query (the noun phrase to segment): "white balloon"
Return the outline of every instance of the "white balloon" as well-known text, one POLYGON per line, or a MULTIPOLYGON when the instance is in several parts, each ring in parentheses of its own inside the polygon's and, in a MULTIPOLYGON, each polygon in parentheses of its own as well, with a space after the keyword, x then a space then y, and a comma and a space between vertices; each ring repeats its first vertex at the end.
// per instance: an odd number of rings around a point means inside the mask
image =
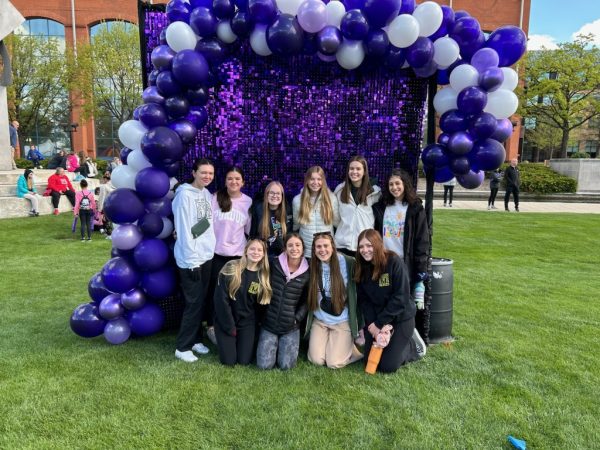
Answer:
POLYGON ((225 20, 218 23, 216 33, 218 38, 225 43, 229 44, 233 43, 237 39, 237 35, 232 31, 231 25, 229 20, 225 20))
POLYGON ((491 114, 497 119, 504 119, 509 117, 515 113, 518 107, 518 98, 512 91, 505 89, 500 89, 488 93, 488 100, 483 112, 487 112, 491 114))
POLYGON ((326 10, 327 24, 335 26, 339 29, 341 25, 341 21, 346 12, 344 4, 340 1, 332 1, 326 5, 326 10))
POLYGON ((501 69, 504 75, 504 82, 500 85, 499 89, 506 89, 512 91, 517 87, 518 83, 518 75, 516 71, 510 68, 506 67, 502 67, 501 69))
POLYGON ((337 61, 340 66, 348 70, 354 69, 360 66, 364 59, 365 55, 364 47, 362 41, 344 40, 338 49, 335 56, 337 61))
POLYGON ((257 24, 252 32, 250 36, 250 44, 254 52, 261 56, 268 56, 273 53, 268 46, 266 38, 266 31, 267 25, 257 24))
POLYGON ((283 13, 292 15, 296 15, 301 4, 304 0, 276 0, 276 4, 278 9, 283 13))
POLYGON ((186 49, 194 49, 197 43, 197 37, 190 26, 186 23, 181 21, 170 23, 166 30, 166 40, 170 48, 177 52, 186 49))
POLYGON ((149 161, 141 150, 132 150, 127 157, 127 165, 135 171, 136 173, 145 168, 153 166, 151 165, 153 164, 149 161))
POLYGON ((399 48, 406 48, 413 44, 419 36, 419 24, 415 18, 408 14, 403 14, 398 16, 389 24, 388 35, 390 42, 395 46, 399 48))
POLYGON ((436 112, 441 115, 447 111, 453 109, 457 109, 457 92, 450 87, 445 87, 437 92, 435 96, 433 101, 434 107, 436 112))
POLYGON ((426 1, 418 6, 412 14, 419 24, 420 29, 419 34, 421 36, 428 37, 435 33, 441 25, 443 20, 443 12, 441 7, 436 3, 432 1, 426 1))
POLYGON ((135 179, 137 172, 133 169, 127 165, 120 165, 113 170, 111 174, 111 181, 113 185, 117 188, 127 188, 135 190, 135 179))
POLYGON ((130 120, 123 122, 119 128, 118 133, 119 139, 123 145, 133 150, 139 150, 141 147, 141 140, 144 135, 148 130, 140 121, 134 120, 130 120))
POLYGON ((458 45, 455 40, 449 37, 443 37, 438 39, 434 43, 434 54, 433 59, 436 64, 441 67, 448 67, 458 59, 459 55, 460 49, 458 45))
POLYGON ((479 81, 479 73, 476 68, 472 66, 467 64, 463 64, 458 66, 453 69, 451 73, 449 78, 451 87, 457 92, 461 92, 464 88, 472 86, 477 86, 479 81))
POLYGON ((163 224, 163 228, 161 232, 157 237, 159 239, 164 239, 170 236, 173 232, 173 224, 170 219, 163 217, 162 216, 163 224))

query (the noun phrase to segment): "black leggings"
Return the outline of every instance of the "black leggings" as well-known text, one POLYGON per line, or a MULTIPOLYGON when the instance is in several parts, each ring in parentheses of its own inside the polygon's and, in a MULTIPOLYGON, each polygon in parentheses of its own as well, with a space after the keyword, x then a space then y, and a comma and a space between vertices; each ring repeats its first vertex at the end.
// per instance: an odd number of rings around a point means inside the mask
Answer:
POLYGON ((83 210, 79 209, 79 215, 81 234, 81 239, 83 240, 85 236, 85 232, 87 231, 87 235, 88 239, 91 239, 92 228, 93 216, 93 210, 83 210))
POLYGON ((444 185, 444 204, 448 203, 447 202, 448 192, 449 194, 449 204, 452 204, 453 198, 453 194, 454 186, 448 186, 444 185))
POLYGON ((221 330, 218 324, 215 325, 215 331, 220 362, 225 365, 232 366, 236 364, 245 365, 249 365, 252 361, 254 355, 256 326, 254 322, 237 329, 237 336, 232 336, 221 330))
MULTIPOLYGON (((403 365, 418 359, 416 345, 412 339, 412 335, 415 327, 415 320, 413 318, 405 321, 393 324, 394 330, 388 345, 383 351, 377 370, 378 372, 387 373, 391 373, 396 371, 403 365)), ((364 332, 365 336, 365 347, 364 364, 368 363, 368 358, 373 341, 373 338, 365 326, 364 332)))
POLYGON ((489 197, 488 202, 488 206, 493 205, 494 205, 495 200, 498 192, 498 188, 491 188, 490 196, 489 197))
POLYGON ((213 300, 218 280, 219 273, 223 267, 228 261, 240 259, 240 256, 223 256, 215 253, 212 260, 212 264, 209 284, 208 287, 207 296, 208 300, 204 304, 203 320, 205 320, 208 327, 213 326, 214 322, 214 311, 213 300))

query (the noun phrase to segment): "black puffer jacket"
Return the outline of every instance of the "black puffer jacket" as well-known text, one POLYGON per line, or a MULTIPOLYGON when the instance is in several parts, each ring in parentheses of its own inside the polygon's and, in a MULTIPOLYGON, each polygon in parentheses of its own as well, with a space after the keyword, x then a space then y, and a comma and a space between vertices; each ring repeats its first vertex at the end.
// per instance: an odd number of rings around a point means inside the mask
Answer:
POLYGON ((271 286, 273 291, 273 295, 265 313, 262 325, 266 330, 274 334, 281 335, 297 329, 307 313, 307 305, 306 301, 307 297, 309 277, 309 269, 286 283, 286 277, 278 258, 270 258, 271 276, 271 286))

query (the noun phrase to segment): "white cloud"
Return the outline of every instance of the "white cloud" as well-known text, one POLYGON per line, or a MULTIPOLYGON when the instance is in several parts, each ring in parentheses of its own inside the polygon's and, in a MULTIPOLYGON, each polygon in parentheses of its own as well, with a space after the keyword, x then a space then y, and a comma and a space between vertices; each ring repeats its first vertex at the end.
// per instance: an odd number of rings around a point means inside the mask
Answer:
POLYGON ((530 35, 528 39, 527 49, 530 51, 539 50, 543 48, 549 50, 553 50, 558 48, 555 38, 549 35, 530 35))
POLYGON ((579 30, 572 34, 572 41, 577 35, 584 34, 593 34, 593 39, 592 44, 597 45, 595 46, 600 46, 600 18, 590 23, 583 25, 579 30))

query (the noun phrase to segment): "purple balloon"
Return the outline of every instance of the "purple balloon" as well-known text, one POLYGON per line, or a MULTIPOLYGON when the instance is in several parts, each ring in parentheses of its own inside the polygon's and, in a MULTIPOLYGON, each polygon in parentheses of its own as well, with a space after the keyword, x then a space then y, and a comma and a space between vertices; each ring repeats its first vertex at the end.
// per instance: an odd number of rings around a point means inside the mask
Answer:
POLYGON ((213 11, 215 15, 218 19, 225 20, 231 18, 235 12, 235 5, 232 0, 213 0, 213 11))
POLYGON ((205 86, 201 86, 196 88, 188 89, 186 93, 186 96, 192 106, 204 106, 208 101, 209 95, 208 90, 205 86))
POLYGON ((185 119, 189 121, 198 129, 200 129, 205 126, 208 120, 208 114, 205 107, 201 106, 195 106, 191 107, 188 113, 185 118, 185 119))
POLYGON ((156 127, 144 134, 141 143, 141 149, 150 162, 155 163, 161 163, 168 164, 176 161, 182 158, 184 150, 181 139, 176 132, 167 127, 156 127))
POLYGON ((168 121, 167 113, 165 112, 165 108, 161 105, 157 103, 147 103, 139 107, 139 120, 148 128, 153 128, 153 127, 166 125, 168 121))
POLYGON ((433 61, 433 57, 423 66, 418 68, 416 67, 413 68, 415 75, 421 78, 427 78, 433 75, 437 72, 438 68, 437 64, 433 61))
POLYGON ((119 188, 109 194, 106 199, 104 205, 104 211, 107 216, 112 222, 120 224, 134 222, 143 216, 145 212, 143 203, 142 203, 134 190, 123 188, 119 188))
POLYGON ((527 38, 523 30, 515 26, 507 25, 499 28, 492 32, 485 44, 487 47, 496 51, 499 57, 499 67, 511 66, 519 60, 525 52, 527 44, 527 38))
POLYGON ((367 0, 341 0, 344 5, 346 10, 357 9, 364 9, 365 4, 367 0))
POLYGON ((454 26, 455 20, 455 14, 453 10, 450 6, 443 5, 441 6, 443 14, 442 24, 434 34, 429 37, 432 41, 434 41, 444 36, 445 36, 451 32, 454 26))
POLYGON ((165 265, 169 259, 169 251, 167 246, 161 239, 143 239, 137 246, 134 251, 134 257, 136 265, 143 271, 156 271, 165 265))
POLYGON ((331 25, 324 27, 321 31, 317 33, 316 40, 316 45, 318 51, 325 55, 334 55, 338 49, 341 44, 343 39, 341 33, 337 27, 331 25))
POLYGON ((479 22, 472 17, 463 17, 456 20, 452 31, 449 36, 455 40, 460 47, 466 46, 477 40, 480 34, 481 30, 479 22))
POLYGON ((474 189, 478 187, 483 183, 484 177, 484 172, 482 171, 475 172, 471 170, 467 174, 458 176, 456 177, 459 184, 463 187, 467 189, 474 189))
POLYGON ((423 37, 419 37, 412 45, 407 48, 406 59, 410 66, 414 68, 420 68, 426 65, 432 60, 433 56, 433 44, 430 39, 423 37))
POLYGON ((120 318, 109 321, 104 328, 104 336, 106 340, 110 343, 114 345, 118 345, 123 343, 127 341, 130 337, 131 331, 129 324, 127 320, 123 318, 120 318))
POLYGON ((163 298, 167 297, 173 293, 175 288, 176 282, 175 273, 172 267, 167 267, 156 271, 147 272, 142 275, 141 286, 150 297, 159 298, 163 298))
POLYGON ((435 168, 434 179, 435 182, 440 183, 444 183, 449 181, 453 178, 455 177, 453 173, 449 167, 447 166, 443 166, 441 167, 435 168))
POLYGON ((123 147, 120 152, 119 155, 120 158, 123 164, 127 164, 127 158, 130 153, 131 153, 132 149, 125 147, 123 147))
POLYGON ((269 49, 276 55, 291 55, 298 54, 303 50, 304 36, 304 32, 297 20, 294 16, 287 14, 280 14, 275 20, 267 29, 266 38, 269 49))
POLYGON ((474 86, 463 89, 458 95, 457 100, 458 109, 467 114, 478 114, 483 111, 487 103, 487 94, 481 88, 474 86))
POLYGON ((172 163, 166 164, 161 164, 160 168, 161 167, 169 177, 174 177, 178 175, 180 171, 181 167, 181 161, 177 161, 172 163))
POLYGON ((401 49, 390 44, 389 48, 384 57, 384 65, 387 69, 392 70, 400 70, 406 61, 405 56, 406 54, 405 49, 401 49))
POLYGON ((122 293, 133 289, 138 283, 140 279, 138 274, 134 267, 125 259, 121 257, 116 257, 109 260, 103 267, 101 271, 104 283, 109 290, 116 293, 122 293))
POLYGON ((171 0, 167 5, 166 9, 166 13, 168 18, 171 23, 178 21, 187 22, 189 21, 190 13, 190 5, 182 0, 171 0))
POLYGON ((113 247, 122 250, 131 250, 142 240, 143 236, 137 225, 131 224, 124 224, 116 227, 111 235, 111 242, 113 247))
POLYGON ((252 30, 253 22, 250 18, 249 13, 245 11, 239 10, 234 15, 231 20, 231 26, 232 30, 238 37, 243 38, 248 36, 252 30))
POLYGON ((246 11, 248 7, 248 0, 233 0, 235 5, 237 6, 239 10, 246 11))
POLYGON ((125 293, 121 294, 121 303, 127 310, 133 311, 139 309, 145 305, 146 301, 146 297, 144 293, 141 289, 137 288, 129 291, 125 293))
POLYGON ((467 11, 463 10, 459 10, 455 12, 455 20, 459 20, 459 19, 467 17, 471 17, 469 13, 467 11))
POLYGON ((98 272, 90 278, 88 285, 88 292, 90 297, 94 303, 99 303, 103 298, 112 293, 111 291, 107 289, 103 282, 101 272, 98 272))
POLYGON ((159 306, 153 303, 148 303, 140 309, 132 312, 129 315, 129 324, 133 333, 139 336, 148 336, 156 333, 160 331, 164 323, 165 319, 164 313, 159 306))
POLYGON ((155 103, 160 104, 164 103, 165 99, 163 95, 159 93, 157 86, 150 86, 144 90, 142 94, 142 100, 146 103, 155 103))
POLYGON ((149 213, 156 213, 163 217, 169 217, 172 213, 172 203, 170 199, 166 197, 161 198, 163 199, 153 200, 147 200, 144 202, 144 206, 149 213))
MULTIPOLYGON (((185 96, 181 95, 176 95, 165 100, 164 109, 170 118, 174 119, 178 119, 184 117, 188 113, 189 109, 189 102, 185 96)), ((166 126, 166 123, 162 123, 154 126, 166 126)))
POLYGON ((168 192, 170 188, 170 182, 169 178, 164 171, 161 170, 154 167, 147 167, 138 172, 135 179, 135 187, 139 195, 146 199, 158 199, 164 197, 168 192))
POLYGON ((177 53, 167 45, 159 45, 152 50, 151 56, 151 60, 154 67, 160 70, 170 69, 173 59, 177 53))
POLYGON ((489 113, 483 112, 474 120, 469 128, 469 133, 473 136, 478 140, 486 139, 492 136, 496 129, 497 125, 497 119, 493 115, 489 113))
POLYGON ((475 53, 485 45, 485 34, 481 31, 478 37, 474 40, 468 43, 464 44, 460 46, 460 54, 463 59, 469 61, 475 53))
POLYGON ((494 68, 489 68, 482 72, 479 77, 479 86, 488 92, 491 92, 496 90, 500 87, 504 80, 504 74, 502 70, 497 67, 492 67, 494 68))
POLYGON ((158 93, 165 97, 169 97, 181 93, 181 88, 179 85, 172 72, 168 70, 166 70, 159 73, 156 80, 156 86, 158 90, 158 93))
POLYGON ((213 64, 222 62, 227 56, 228 52, 227 48, 223 42, 216 38, 212 38, 208 39, 205 39, 198 41, 195 48, 195 52, 204 56, 206 60, 213 64))
POLYGON ((498 141, 502 143, 506 141, 512 134, 513 130, 513 125, 509 119, 499 119, 497 122, 496 131, 492 134, 491 138, 498 141))
POLYGON ((438 144, 440 144, 444 146, 447 146, 448 143, 450 138, 450 134, 446 133, 442 133, 438 136, 437 140, 438 144))
POLYGON ((121 316, 125 311, 123 306, 121 303, 121 294, 114 293, 105 297, 100 303, 98 308, 99 314, 103 319, 110 320, 115 319, 121 316))
POLYGON ((439 167, 446 166, 449 162, 448 156, 446 154, 443 146, 436 144, 430 144, 423 150, 421 158, 423 162, 426 166, 433 167, 439 167))
POLYGON ((387 33, 383 30, 371 30, 368 35, 364 42, 367 55, 371 56, 370 57, 379 59, 384 57, 388 51, 390 45, 389 40, 387 33))
POLYGON ((99 316, 98 307, 92 303, 83 303, 76 307, 73 312, 70 319, 70 326, 73 332, 78 335, 85 338, 90 338, 98 336, 103 333, 106 321, 99 316))
POLYGON ((506 157, 506 152, 503 145, 499 142, 493 139, 484 139, 486 140, 476 142, 472 152, 469 156, 470 162, 473 170, 479 170, 483 171, 494 170, 501 166, 506 157))
POLYGON ((186 119, 179 119, 169 124, 169 128, 175 131, 179 136, 184 144, 189 144, 193 142, 197 135, 197 129, 194 124, 186 119))
POLYGON ((149 212, 142 217, 138 222, 138 226, 144 235, 145 237, 152 238, 158 236, 162 232, 163 228, 163 224, 162 217, 160 214, 149 212))
POLYGON ((456 109, 452 109, 444 113, 440 118, 439 125, 441 130, 446 133, 451 134, 458 131, 464 131, 468 128, 468 123, 466 117, 464 113, 456 109))
POLYGON ((340 27, 342 35, 347 39, 354 40, 361 40, 367 37, 369 29, 369 24, 361 9, 352 9, 347 11, 342 18, 340 27))
POLYGON ((194 9, 199 7, 208 8, 212 8, 213 0, 189 0, 189 2, 193 10, 194 9))
POLYGON ((215 34, 218 21, 211 10, 211 9, 204 7, 198 7, 193 9, 189 20, 189 24, 195 34, 201 37, 209 37, 215 34))
POLYGON ((455 176, 463 175, 469 172, 470 168, 470 164, 469 159, 465 156, 460 156, 455 158, 450 161, 449 167, 455 176))
POLYGON ((362 9, 368 21, 369 25, 373 28, 382 28, 397 16, 403 3, 402 0, 366 0, 362 9))
POLYGON ((402 4, 400 8, 399 14, 412 14, 414 11, 416 7, 416 1, 414 0, 402 0, 402 4))
POLYGON ((185 86, 195 88, 207 81, 209 69, 207 60, 203 55, 194 50, 186 49, 177 53, 177 55, 173 58, 172 71, 174 77, 176 81, 185 86))
POLYGON ((459 156, 464 155, 468 153, 472 150, 473 144, 473 138, 469 133, 461 131, 457 131, 451 135, 448 143, 448 148, 453 155, 459 156))
POLYGON ((160 72, 156 68, 149 73, 147 78, 148 82, 148 86, 155 86, 157 77, 160 72))
POLYGON ((490 48, 481 48, 472 56, 471 61, 471 65, 475 67, 482 74, 486 69, 491 68, 498 67, 499 59, 498 55, 496 51, 490 48))
POLYGON ((250 20, 254 23, 259 23, 268 25, 271 24, 277 15, 277 9, 274 0, 248 0, 248 11, 250 20))

